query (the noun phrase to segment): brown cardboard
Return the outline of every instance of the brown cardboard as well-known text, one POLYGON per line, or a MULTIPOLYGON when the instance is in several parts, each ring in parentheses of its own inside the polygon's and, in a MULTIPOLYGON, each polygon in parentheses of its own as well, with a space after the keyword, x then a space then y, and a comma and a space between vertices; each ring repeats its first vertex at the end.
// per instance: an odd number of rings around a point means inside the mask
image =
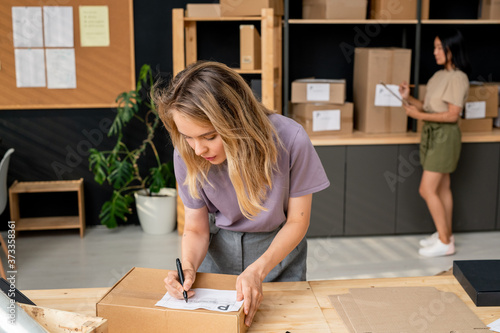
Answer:
POLYGON ((330 300, 337 297, 338 301, 332 301, 333 305, 343 319, 347 318, 349 322, 347 326, 356 332, 425 332, 429 333, 446 332, 457 332, 468 333, 486 331, 487 327, 482 322, 455 293, 439 291, 433 287, 381 287, 379 288, 363 288, 349 289, 349 294, 329 296, 330 300))
POLYGON ((481 119, 459 119, 459 125, 461 132, 485 132, 492 131, 493 129, 493 118, 485 118, 481 119))
POLYGON ((241 69, 249 70, 260 69, 261 67, 261 38, 255 26, 253 25, 240 25, 240 65, 241 69))
POLYGON ((397 85, 404 81, 409 82, 411 66, 411 50, 398 48, 356 48, 354 60, 353 95, 354 109, 354 128, 366 133, 402 133, 407 131, 407 117, 403 107, 380 107, 374 105, 376 89, 376 85, 382 81, 388 84, 393 84, 397 85))
POLYGON ((482 0, 481 7, 481 12, 480 19, 500 19, 500 0, 482 0))
POLYGON ((367 0, 302 0, 302 18, 305 19, 366 19, 367 5, 367 0))
MULTIPOLYGON (((498 108, 499 102, 498 91, 498 85, 494 84, 487 84, 489 83, 479 85, 471 84, 469 90, 468 96, 466 102, 486 101, 486 113, 485 118, 496 118, 498 115, 498 108)), ((467 115, 464 116, 467 118, 467 115)))
POLYGON ((324 103, 338 104, 342 104, 345 102, 346 94, 346 84, 344 79, 337 80, 329 79, 300 79, 292 82, 291 91, 291 103, 315 103, 319 102, 324 103), (328 98, 319 100, 314 97, 315 96, 308 95, 308 89, 312 89, 317 84, 329 84, 328 98))
POLYGON ((221 16, 220 8, 220 4, 187 4, 186 7, 186 17, 207 18, 216 18, 221 16))
POLYGON ((292 105, 291 116, 292 118, 303 126, 309 136, 332 135, 340 135, 351 134, 353 131, 353 103, 338 104, 300 103, 292 105), (314 131, 314 119, 313 115, 315 111, 332 111, 337 109, 340 113, 340 129, 336 130, 322 130, 314 131))
MULTIPOLYGON (((370 19, 389 20, 413 20, 417 19, 417 0, 371 0, 370 5, 370 19)), ((421 19, 429 19, 429 14, 430 0, 422 0, 422 6, 421 19)))
MULTIPOLYGON (((163 280, 168 275, 168 270, 141 268, 132 268, 124 277, 113 286, 110 290, 97 304, 97 315, 108 320, 108 333, 145 332, 196 332, 203 328, 203 333, 234 332, 246 332, 247 328, 244 324, 244 316, 243 307, 237 312, 224 313, 205 310, 179 310, 160 307, 154 305, 165 295, 166 291, 163 280)), ((237 276, 202 273, 198 273, 193 288, 206 288, 226 290, 234 290, 237 276)))
POLYGON ((262 8, 274 8, 274 15, 281 16, 283 15, 284 9, 283 0, 220 0, 221 14, 222 17, 247 16, 260 16, 262 8))

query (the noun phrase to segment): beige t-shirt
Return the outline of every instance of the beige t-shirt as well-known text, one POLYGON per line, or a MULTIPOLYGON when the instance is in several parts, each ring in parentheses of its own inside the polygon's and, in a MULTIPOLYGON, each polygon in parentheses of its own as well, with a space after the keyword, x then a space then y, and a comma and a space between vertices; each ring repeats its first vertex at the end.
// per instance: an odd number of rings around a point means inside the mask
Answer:
POLYGON ((423 106, 424 111, 429 112, 434 112, 439 113, 448 111, 448 103, 461 107, 463 107, 468 94, 469 86, 469 81, 467 75, 463 72, 459 70, 451 70, 449 71, 444 69, 436 72, 429 80, 427 84, 425 98, 423 106))

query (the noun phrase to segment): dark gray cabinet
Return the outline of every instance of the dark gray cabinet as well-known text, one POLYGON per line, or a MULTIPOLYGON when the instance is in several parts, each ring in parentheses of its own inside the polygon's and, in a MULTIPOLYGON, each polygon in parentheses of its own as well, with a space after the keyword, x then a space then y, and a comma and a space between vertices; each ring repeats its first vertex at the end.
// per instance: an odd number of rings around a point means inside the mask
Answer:
MULTIPOLYGON (((380 235, 422 233, 432 233, 435 228, 426 204, 419 194, 419 188, 422 170, 419 164, 418 144, 398 145, 328 146, 317 146, 316 149, 321 159, 332 185, 328 189, 313 195, 313 210, 311 214, 311 224, 307 236, 312 237, 316 236, 359 235, 380 235)), ((473 231, 500 230, 500 143, 464 143, 458 169, 451 175, 451 183, 454 200, 453 231, 473 231)))
POLYGON ((391 175, 396 174, 398 145, 376 145, 374 146, 347 146, 346 169, 345 216, 345 235, 374 235, 393 234, 395 229, 396 190, 391 185, 391 175))
POLYGON ((344 212, 345 162, 346 146, 318 146, 315 147, 324 167, 330 182, 330 186, 326 189, 313 195, 311 218, 310 226, 307 233, 307 237, 319 237, 338 236, 344 234, 344 212))

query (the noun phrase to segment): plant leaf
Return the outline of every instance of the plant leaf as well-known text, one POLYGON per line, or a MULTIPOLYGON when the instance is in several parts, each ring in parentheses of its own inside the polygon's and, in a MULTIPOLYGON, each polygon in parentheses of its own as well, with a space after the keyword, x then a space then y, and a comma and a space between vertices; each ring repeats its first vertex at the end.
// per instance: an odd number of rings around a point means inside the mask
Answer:
POLYGON ((125 160, 124 161, 114 160, 110 166, 108 180, 113 186, 115 189, 119 189, 125 186, 133 180, 134 176, 134 169, 132 163, 125 160))
POLYGON ((116 228, 118 224, 117 223, 117 218, 123 220, 125 223, 127 220, 126 214, 131 214, 132 210, 131 211, 130 205, 133 201, 133 197, 128 194, 124 196, 119 193, 118 191, 114 191, 110 200, 105 202, 102 207, 99 216, 101 224, 105 225, 109 228, 116 228))
POLYGON ((118 104, 117 113, 108 133, 108 136, 115 135, 121 132, 124 126, 128 125, 127 124, 138 111, 141 100, 136 90, 133 90, 128 92, 124 92, 118 95, 116 101, 118 104))
POLYGON ((149 188, 151 193, 158 193, 161 188, 166 187, 171 187, 171 188, 175 187, 175 177, 173 171, 173 162, 163 163, 158 167, 152 168, 150 170, 150 184, 149 188))
POLYGON ((94 179, 98 184, 102 185, 106 179, 108 170, 106 157, 103 153, 93 148, 88 151, 90 152, 89 159, 89 169, 94 173, 94 179))

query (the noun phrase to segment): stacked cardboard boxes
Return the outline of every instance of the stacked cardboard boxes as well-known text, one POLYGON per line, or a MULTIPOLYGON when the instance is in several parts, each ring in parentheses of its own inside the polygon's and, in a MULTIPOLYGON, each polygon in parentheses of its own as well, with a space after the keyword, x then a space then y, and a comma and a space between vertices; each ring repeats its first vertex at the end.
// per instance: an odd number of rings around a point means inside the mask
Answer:
POLYGON ((303 19, 366 19, 367 7, 367 0, 302 0, 303 7, 302 14, 303 19))
MULTIPOLYGON (((481 84, 470 84, 469 93, 462 113, 462 117, 459 121, 459 125, 462 132, 478 132, 491 131, 493 127, 494 118, 497 118, 499 113, 499 92, 500 86, 496 83, 485 83, 481 84)), ((419 100, 425 100, 426 89, 426 85, 419 85, 419 100)), ((424 122, 419 120, 418 122, 417 131, 421 131, 424 122)))
MULTIPOLYGON (((371 0, 370 5, 370 19, 387 20, 413 20, 417 19, 417 8, 418 0, 371 0)), ((421 19, 429 19, 429 14, 430 0, 422 0, 422 4, 421 19)))
POLYGON ((292 82, 292 93, 291 100, 292 104, 291 113, 291 117, 302 125, 310 136, 331 135, 351 134, 353 130, 353 103, 345 103, 346 91, 346 87, 345 80, 313 79, 302 79, 292 82))
POLYGON ((353 94, 354 106, 354 128, 365 133, 402 133, 407 131, 407 117, 405 111, 402 107, 402 103, 398 90, 398 85, 404 81, 409 82, 411 67, 411 50, 399 48, 356 48, 354 62, 353 94))

